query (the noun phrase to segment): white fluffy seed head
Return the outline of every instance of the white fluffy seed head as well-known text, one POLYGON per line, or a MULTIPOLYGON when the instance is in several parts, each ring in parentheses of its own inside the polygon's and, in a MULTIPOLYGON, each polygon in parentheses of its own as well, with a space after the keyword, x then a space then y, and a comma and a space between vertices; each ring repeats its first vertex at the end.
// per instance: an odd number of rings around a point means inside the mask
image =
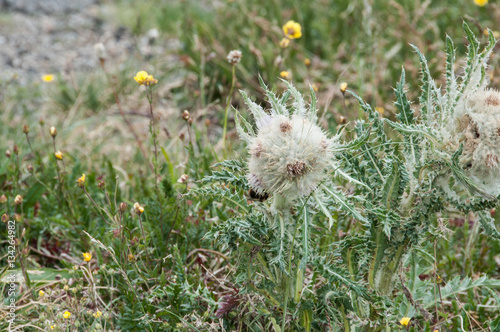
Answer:
MULTIPOLYGON (((315 110, 307 110, 299 93, 293 88, 292 94, 295 98, 293 115, 289 112, 284 103, 280 103, 275 99, 276 103, 270 102, 273 106, 268 114, 244 95, 250 108, 256 119, 258 130, 257 134, 249 135, 238 124, 238 129, 242 138, 248 142, 249 159, 248 163, 249 173, 247 177, 251 188, 259 194, 265 193, 278 195, 290 202, 298 198, 309 195, 325 179, 329 172, 333 170, 333 160, 334 150, 337 143, 336 139, 330 139, 316 123, 315 110)), ((267 91, 269 98, 274 98, 273 94, 267 91)))
POLYGON ((461 104, 459 104, 455 113, 455 131, 460 143, 464 146, 462 155, 460 159, 462 166, 466 172, 477 185, 492 195, 497 196, 500 192, 500 92, 492 89, 483 89, 472 93, 465 98, 461 104))

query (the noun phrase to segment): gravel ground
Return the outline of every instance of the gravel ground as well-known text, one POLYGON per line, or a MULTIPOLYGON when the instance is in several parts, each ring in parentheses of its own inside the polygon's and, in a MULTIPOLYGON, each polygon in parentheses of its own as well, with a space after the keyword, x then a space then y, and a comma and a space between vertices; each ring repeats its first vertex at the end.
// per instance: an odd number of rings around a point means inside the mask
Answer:
POLYGON ((103 9, 97 0, 0 0, 0 68, 0 81, 11 79, 15 74, 17 82, 24 84, 36 81, 40 81, 43 74, 63 74, 71 72, 83 72, 92 70, 99 65, 94 52, 94 44, 101 42, 105 45, 108 55, 116 60, 125 59, 135 51, 135 43, 129 31, 122 27, 118 27, 102 20, 103 9))

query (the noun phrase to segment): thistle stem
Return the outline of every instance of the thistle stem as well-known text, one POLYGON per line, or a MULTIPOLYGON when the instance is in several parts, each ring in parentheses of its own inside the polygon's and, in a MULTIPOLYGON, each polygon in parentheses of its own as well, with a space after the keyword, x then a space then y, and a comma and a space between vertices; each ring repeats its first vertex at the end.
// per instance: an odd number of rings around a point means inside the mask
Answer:
POLYGON ((228 97, 227 98, 226 106, 224 119, 223 134, 223 140, 222 142, 224 157, 226 157, 226 149, 225 144, 227 129, 228 112, 231 104, 233 90, 235 85, 235 70, 236 66, 234 64, 232 67, 232 81, 231 86, 228 97))

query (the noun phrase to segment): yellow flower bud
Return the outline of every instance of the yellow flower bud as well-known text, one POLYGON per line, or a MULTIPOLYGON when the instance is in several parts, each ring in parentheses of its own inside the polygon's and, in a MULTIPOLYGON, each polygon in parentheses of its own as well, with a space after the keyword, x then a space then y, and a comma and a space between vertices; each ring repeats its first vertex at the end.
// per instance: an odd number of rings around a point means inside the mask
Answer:
POLYGON ((144 207, 137 202, 134 205, 134 210, 136 214, 141 215, 144 211, 144 207))
POLYGON ((279 44, 281 48, 285 48, 289 46, 290 41, 291 40, 287 38, 283 38, 280 42, 279 44))
POLYGON ((287 71, 282 71, 281 70, 280 75, 283 79, 289 79, 290 77, 290 73, 287 71))
POLYGON ((85 184, 85 174, 82 174, 82 177, 81 177, 77 179, 77 183, 78 187, 83 188, 85 184))
POLYGON ((51 127, 50 128, 50 135, 55 138, 57 135, 57 131, 55 127, 53 126, 51 127))
POLYGON ((92 254, 90 253, 82 253, 84 260, 84 261, 89 262, 92 258, 92 254))
POLYGON ((57 151, 56 153, 55 151, 55 156, 58 160, 62 160, 63 158, 63 153, 61 151, 57 151))
POLYGON ((344 94, 346 92, 348 85, 346 82, 342 82, 344 83, 341 83, 340 87, 340 91, 344 94))

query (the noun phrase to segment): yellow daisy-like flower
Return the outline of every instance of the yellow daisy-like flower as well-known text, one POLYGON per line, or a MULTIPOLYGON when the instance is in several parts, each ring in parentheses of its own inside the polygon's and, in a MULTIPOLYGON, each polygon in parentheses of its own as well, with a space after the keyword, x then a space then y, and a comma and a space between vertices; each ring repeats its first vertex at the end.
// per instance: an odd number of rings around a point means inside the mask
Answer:
POLYGON ((404 326, 408 326, 410 322, 411 318, 409 317, 404 317, 400 320, 400 324, 404 326))
POLYGON ((281 70, 280 75, 283 79, 289 79, 290 77, 290 73, 287 71, 282 71, 281 70))
POLYGON ((42 81, 47 82, 52 82, 54 80, 55 76, 56 75, 51 74, 47 74, 42 76, 42 81))
POLYGON ((382 116, 384 115, 385 109, 383 108, 384 107, 379 106, 375 107, 375 110, 382 116))
POLYGON ((65 311, 63 314, 63 318, 66 319, 70 318, 71 314, 69 311, 65 311))
POLYGON ((488 0, 474 0, 474 4, 481 7, 485 6, 488 2, 488 0))
POLYGON ((39 296, 42 297, 44 296, 45 292, 42 290, 39 291, 39 296))
POLYGON ((55 156, 58 160, 62 160, 63 158, 63 153, 61 151, 57 151, 56 153, 55 151, 55 156))
POLYGON ((77 179, 77 183, 79 187, 83 187, 85 184, 85 178, 86 180, 85 174, 82 174, 82 177, 81 177, 77 179))
POLYGON ((92 258, 92 254, 90 253, 82 253, 84 260, 84 261, 89 262, 92 258))
POLYGON ((286 37, 290 39, 296 39, 301 37, 302 35, 301 29, 301 25, 293 20, 289 20, 283 27, 283 31, 286 37))
POLYGON ((139 83, 141 85, 145 85, 145 86, 157 84, 158 80, 154 79, 152 75, 150 75, 145 71, 139 71, 134 78, 138 84, 139 83))
POLYGON ((134 205, 134 210, 136 214, 141 215, 144 211, 144 207, 137 202, 134 205))
POLYGON ((95 313, 93 313, 94 318, 98 319, 99 318, 102 316, 102 311, 101 313, 98 309, 95 313))
POLYGON ((51 325, 50 328, 52 330, 56 329, 55 328, 55 325, 51 325))
POLYGON ((291 40, 287 38, 283 38, 280 42, 279 44, 281 48, 285 48, 289 46, 290 41, 291 40))

